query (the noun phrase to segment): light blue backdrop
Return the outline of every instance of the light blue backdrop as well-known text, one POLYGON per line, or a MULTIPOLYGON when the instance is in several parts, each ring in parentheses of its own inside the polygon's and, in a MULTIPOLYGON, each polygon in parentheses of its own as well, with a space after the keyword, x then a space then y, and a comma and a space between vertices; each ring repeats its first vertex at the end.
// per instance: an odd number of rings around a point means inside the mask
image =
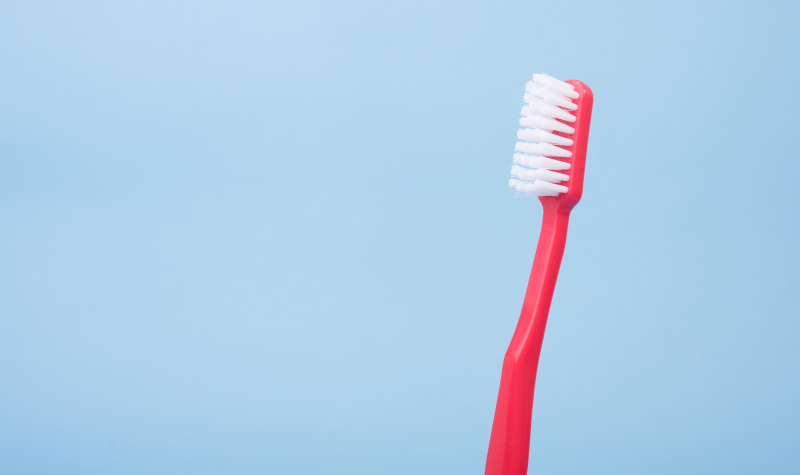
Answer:
POLYGON ((542 358, 534 411, 531 474, 794 474, 800 472, 800 250, 797 133, 800 10, 797 2, 330 2, 286 1, 1 2, 0 7, 0 474, 482 474, 503 354, 514 329, 535 248, 541 211, 535 199, 515 199, 506 184, 524 83, 534 71, 583 80, 594 89, 595 103, 584 198, 575 210, 542 358))

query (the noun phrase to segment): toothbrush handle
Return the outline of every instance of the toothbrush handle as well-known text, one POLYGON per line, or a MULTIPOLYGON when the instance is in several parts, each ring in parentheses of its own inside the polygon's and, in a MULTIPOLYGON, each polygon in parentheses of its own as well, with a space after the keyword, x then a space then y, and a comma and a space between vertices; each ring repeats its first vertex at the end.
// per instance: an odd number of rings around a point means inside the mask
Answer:
POLYGON ((485 475, 526 475, 529 453, 532 410, 536 373, 550 306, 565 246, 570 211, 558 206, 554 199, 541 198, 544 209, 543 223, 528 285, 519 321, 504 359, 499 392, 490 441, 485 475))

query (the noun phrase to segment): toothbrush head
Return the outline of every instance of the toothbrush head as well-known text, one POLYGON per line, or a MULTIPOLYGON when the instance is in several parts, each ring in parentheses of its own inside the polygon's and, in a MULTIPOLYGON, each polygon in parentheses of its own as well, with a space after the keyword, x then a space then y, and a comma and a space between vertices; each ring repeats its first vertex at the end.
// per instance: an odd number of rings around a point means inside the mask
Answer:
POLYGON ((522 116, 519 123, 525 128, 518 130, 517 136, 520 141, 516 143, 509 186, 523 196, 538 196, 543 204, 556 204, 568 211, 577 204, 582 195, 585 161, 593 101, 592 90, 578 80, 561 81, 544 74, 533 74, 533 80, 526 83, 522 116))

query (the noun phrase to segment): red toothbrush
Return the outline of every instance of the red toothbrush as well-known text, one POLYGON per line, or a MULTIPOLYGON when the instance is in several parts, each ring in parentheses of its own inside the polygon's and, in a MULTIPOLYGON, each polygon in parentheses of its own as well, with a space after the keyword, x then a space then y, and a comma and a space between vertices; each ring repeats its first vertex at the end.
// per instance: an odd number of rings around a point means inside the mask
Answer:
POLYGON ((519 141, 515 147, 514 162, 510 186, 524 196, 538 196, 543 206, 543 222, 531 273, 519 321, 504 359, 499 392, 487 457, 485 475, 523 475, 527 472, 533 399, 537 368, 550 306, 565 246, 570 213, 582 196, 585 162, 593 100, 592 90, 578 80, 561 81, 545 75, 533 74, 533 80, 526 84, 525 103, 520 124, 529 128, 518 130, 519 141))

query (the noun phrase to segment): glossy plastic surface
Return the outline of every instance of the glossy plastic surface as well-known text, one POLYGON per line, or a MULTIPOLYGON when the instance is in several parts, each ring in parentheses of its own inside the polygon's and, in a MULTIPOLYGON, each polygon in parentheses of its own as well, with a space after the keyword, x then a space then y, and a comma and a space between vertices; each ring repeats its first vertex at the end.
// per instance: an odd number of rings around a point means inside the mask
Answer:
POLYGON ((553 133, 575 139, 572 147, 562 147, 572 152, 572 157, 566 160, 572 165, 569 171, 568 191, 556 197, 540 197, 544 212, 542 227, 531 273, 519 321, 504 359, 500 387, 487 458, 485 475, 523 475, 527 473, 533 400, 537 368, 550 307, 565 246, 570 213, 582 196, 586 154, 593 101, 592 91, 580 81, 567 80, 581 96, 577 99, 576 121, 570 125, 576 129, 572 136, 559 132, 553 133))

